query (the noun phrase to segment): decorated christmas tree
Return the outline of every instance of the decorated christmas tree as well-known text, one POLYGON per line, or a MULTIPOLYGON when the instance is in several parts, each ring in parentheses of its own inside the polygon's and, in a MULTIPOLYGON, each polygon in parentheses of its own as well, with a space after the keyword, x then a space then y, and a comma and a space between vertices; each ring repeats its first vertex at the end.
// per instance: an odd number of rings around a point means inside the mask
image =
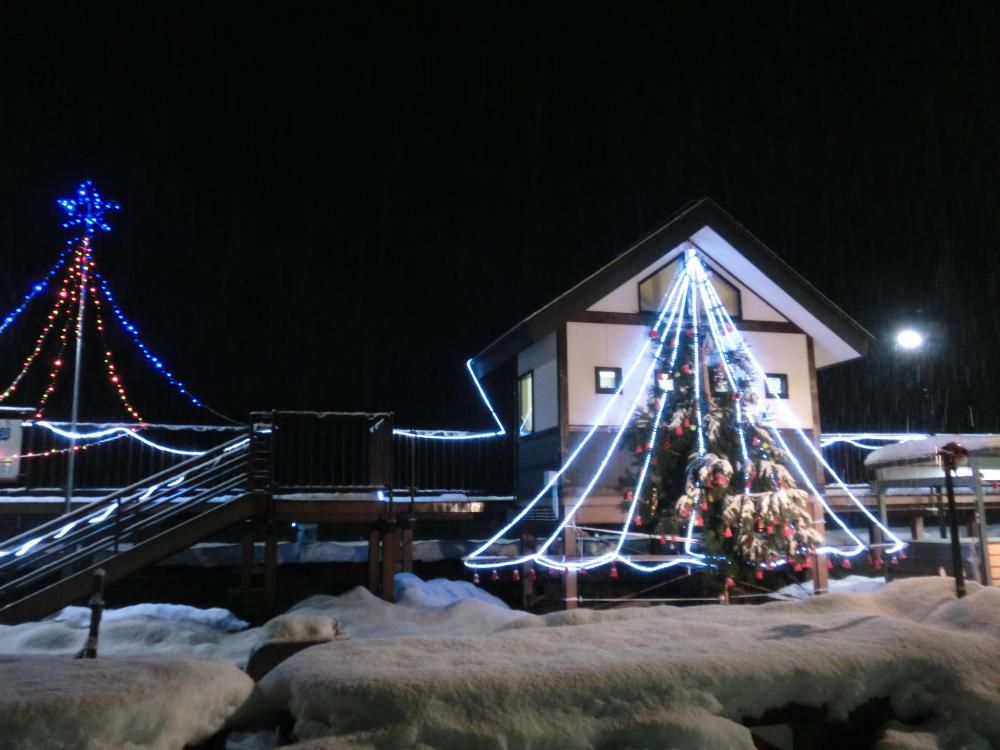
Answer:
MULTIPOLYGON (((733 576, 785 563, 799 570, 823 538, 812 523, 810 494, 798 488, 788 467, 790 456, 779 443, 768 411, 762 409, 754 389, 753 368, 703 265, 690 255, 685 294, 677 324, 662 334, 668 337, 656 350, 656 379, 649 389, 647 405, 633 419, 622 445, 633 453, 633 468, 622 477, 623 510, 632 512, 633 525, 648 533, 685 541, 689 551, 695 534, 713 569, 733 576)), ((661 336, 654 327, 649 334, 654 338, 661 336)))

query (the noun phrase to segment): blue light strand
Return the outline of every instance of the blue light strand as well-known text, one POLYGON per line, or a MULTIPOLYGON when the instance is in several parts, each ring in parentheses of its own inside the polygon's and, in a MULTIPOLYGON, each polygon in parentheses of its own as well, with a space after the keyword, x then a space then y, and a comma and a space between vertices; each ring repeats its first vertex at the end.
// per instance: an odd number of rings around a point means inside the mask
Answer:
POLYGON ((127 318, 115 300, 108 281, 98 270, 95 275, 100 287, 101 294, 110 307, 122 327, 131 337, 133 342, 153 367, 157 371, 183 396, 193 405, 199 408, 203 408, 215 415, 231 423, 236 424, 236 420, 222 414, 203 402, 191 393, 183 382, 179 379, 164 365, 163 361, 152 352, 140 338, 138 328, 131 322, 127 318))
MULTIPOLYGON (((24 295, 21 303, 0 321, 0 334, 13 323, 28 306, 34 298, 46 290, 51 280, 62 268, 65 264, 69 254, 69 246, 60 253, 55 263, 41 280, 32 285, 28 293, 24 295)), ((66 244, 71 245, 78 240, 74 239, 66 244)))

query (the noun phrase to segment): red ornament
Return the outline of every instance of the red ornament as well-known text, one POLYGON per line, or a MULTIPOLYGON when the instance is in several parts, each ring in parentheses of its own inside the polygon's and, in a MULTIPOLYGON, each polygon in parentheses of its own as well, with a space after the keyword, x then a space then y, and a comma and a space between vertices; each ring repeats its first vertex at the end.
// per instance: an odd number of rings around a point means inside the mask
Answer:
POLYGON ((784 525, 784 536, 787 538, 791 538, 794 534, 794 532, 791 526, 786 525, 785 527, 784 525))
POLYGON ((727 487, 729 482, 728 478, 723 475, 719 475, 716 480, 716 484, 720 487, 727 487))
POLYGON ((793 571, 796 572, 801 572, 803 568, 802 569, 802 565, 798 562, 794 562, 796 563, 793 566, 793 571))
POLYGON ((656 330, 654 329, 650 331, 650 338, 654 339, 658 339, 660 337, 660 333, 656 330))
POLYGON ((617 579, 619 576, 617 568, 615 565, 612 565, 609 576, 612 579, 617 579))
POLYGON ((659 541, 661 545, 665 545, 666 543, 666 539, 665 535, 661 534, 659 538, 659 541))
POLYGON ((696 520, 696 526, 700 528, 704 526, 704 522, 701 516, 698 516, 696 520))
POLYGON ((693 327, 687 328, 686 335, 689 339, 690 338, 694 336, 695 330, 693 327))
POLYGON ((641 527, 642 525, 642 519, 641 515, 636 515, 635 518, 635 526, 637 527, 641 527))
POLYGON ((763 580, 764 576, 763 569, 762 571, 759 567, 755 572, 755 576, 756 580, 763 580))
POLYGON ((532 568, 529 573, 529 578, 531 581, 535 581, 537 577, 537 575, 536 571, 532 568))
POLYGON ((841 564, 844 569, 851 569, 852 566, 850 560, 851 559, 844 557, 841 564))
POLYGON ((578 572, 580 576, 586 576, 587 574, 587 569, 584 567, 580 567, 578 572))
POLYGON ((881 570, 883 566, 882 560, 880 556, 876 556, 873 562, 873 566, 875 570, 881 570))
POLYGON ((691 424, 689 419, 685 418, 683 422, 683 427, 685 428, 689 428, 691 424))
POLYGON ((827 570, 831 570, 833 568, 833 564, 829 557, 827 557, 826 560, 826 568, 827 570))
POLYGON ((773 534, 774 532, 774 526, 770 524, 768 524, 766 528, 767 535, 768 534, 773 534))
POLYGON ((732 588, 735 586, 735 582, 731 577, 727 577, 725 582, 725 586, 727 589, 732 588))
POLYGON ((901 550, 898 555, 899 559, 901 560, 906 559, 906 555, 904 551, 901 550))
POLYGON ((703 501, 699 506, 702 511, 707 511, 708 507, 708 503, 703 501))
POLYGON ((497 571, 498 570, 493 570, 491 574, 491 580, 495 582, 499 580, 499 575, 497 571))
POLYGON ((679 426, 675 428, 675 435, 679 436, 683 435, 683 431, 682 427, 679 426))
POLYGON ((644 446, 640 445, 636 445, 636 454, 642 454, 644 451, 644 446))
POLYGON ((684 363, 681 368, 683 373, 686 374, 690 374, 691 370, 690 364, 684 363))
POLYGON ((513 571, 512 578, 514 582, 518 582, 522 579, 521 578, 519 570, 516 567, 513 571))
POLYGON ((760 441, 758 437, 753 437, 751 441, 751 445, 755 447, 757 447, 760 445, 760 441))
POLYGON ((633 494, 631 490, 626 491, 626 492, 624 497, 626 501, 631 501, 633 498, 633 494))
POLYGON ((727 526, 724 531, 723 533, 723 537, 726 538, 731 538, 733 537, 733 533, 730 527, 727 526))

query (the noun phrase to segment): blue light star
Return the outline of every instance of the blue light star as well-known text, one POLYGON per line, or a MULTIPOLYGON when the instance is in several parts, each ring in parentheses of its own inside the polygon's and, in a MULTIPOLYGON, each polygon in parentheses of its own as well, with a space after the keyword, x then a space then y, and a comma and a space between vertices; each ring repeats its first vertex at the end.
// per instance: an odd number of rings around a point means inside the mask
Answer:
POLYGON ((80 225, 86 235, 91 235, 98 229, 109 232, 111 228, 104 218, 104 214, 109 211, 120 210, 120 205, 117 201, 103 200, 91 180, 87 180, 79 186, 74 197, 61 199, 56 202, 66 212, 68 219, 63 224, 64 229, 80 225))

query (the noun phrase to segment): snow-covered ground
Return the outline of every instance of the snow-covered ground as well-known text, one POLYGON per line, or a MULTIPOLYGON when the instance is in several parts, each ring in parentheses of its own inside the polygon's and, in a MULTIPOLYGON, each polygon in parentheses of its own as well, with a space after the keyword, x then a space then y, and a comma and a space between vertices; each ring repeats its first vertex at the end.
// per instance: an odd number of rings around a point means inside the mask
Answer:
MULTIPOLYGON (((659 607, 569 611, 540 616, 515 611, 467 582, 424 582, 409 575, 400 579, 400 601, 386 604, 360 588, 339 597, 312 597, 263 628, 227 633, 228 618, 195 616, 164 622, 155 609, 112 617, 102 636, 102 653, 138 653, 151 642, 167 664, 186 655, 221 655, 242 664, 251 648, 269 639, 331 636, 338 628, 351 637, 300 651, 267 675, 243 709, 243 715, 285 711, 295 717, 296 749, 480 748, 753 748, 743 721, 792 702, 826 708, 831 718, 843 717, 872 698, 888 696, 900 720, 885 730, 880 750, 916 748, 986 748, 1000 744, 1000 592, 970 584, 968 597, 956 602, 950 578, 905 579, 888 584, 852 576, 834 584, 845 589, 826 596, 754 606, 659 607), (159 628, 180 633, 156 640, 159 628)), ((0 629, 0 651, 68 653, 79 647, 83 633, 66 614, 58 621, 0 629), (53 637, 55 632, 76 634, 72 645, 53 637)), ((69 699, 60 688, 72 675, 48 679, 49 664, 84 664, 49 656, 0 660, 0 685, 29 679, 37 663, 35 700, 50 706, 69 699)), ((225 661, 197 661, 219 671, 225 696, 241 695, 225 661)), ((146 711, 136 702, 124 702, 111 713, 111 727, 129 727, 129 713, 146 711)), ((0 738, 30 731, 0 709, 0 738)), ((242 736, 231 748, 273 747, 268 734, 242 736)), ((138 667, 134 657, 101 658, 90 665, 119 665, 123 674, 138 667)), ((149 702, 162 713, 174 710, 165 698, 149 702)), ((26 742, 16 746, 28 750, 59 745, 26 742)), ((77 747, 121 747, 126 745, 83 743, 77 747)), ((207 716, 223 709, 205 705, 207 716)))

